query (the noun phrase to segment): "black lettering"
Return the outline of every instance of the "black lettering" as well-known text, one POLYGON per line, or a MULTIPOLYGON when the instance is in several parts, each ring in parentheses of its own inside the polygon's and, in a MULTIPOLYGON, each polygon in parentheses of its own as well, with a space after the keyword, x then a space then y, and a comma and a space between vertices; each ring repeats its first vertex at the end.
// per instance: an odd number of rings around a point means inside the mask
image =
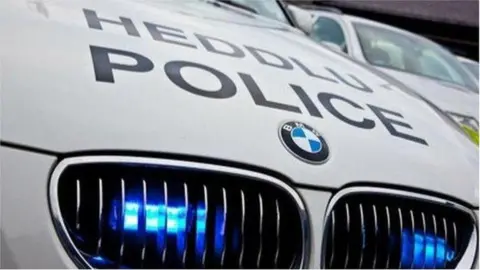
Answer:
POLYGON ((361 121, 356 121, 346 117, 337 110, 332 104, 332 100, 339 100, 344 102, 348 104, 357 109, 364 110, 361 106, 352 101, 340 96, 328 93, 319 93, 318 98, 324 107, 333 115, 340 120, 344 122, 353 126, 365 129, 371 129, 375 127, 375 121, 365 118, 361 121))
POLYGON ((180 39, 187 40, 187 38, 183 35, 183 31, 179 29, 151 23, 147 22, 144 22, 145 25, 147 29, 150 33, 153 39, 157 41, 161 41, 165 42, 184 46, 194 48, 196 48, 196 46, 192 44, 180 41, 179 40, 167 39, 164 37, 168 36, 180 39))
POLYGON ((291 87, 295 92, 307 109, 310 114, 311 115, 317 117, 323 118, 321 114, 313 102, 310 98, 306 93, 303 88, 297 85, 290 84, 291 87))
POLYGON ((224 99, 229 98, 235 95, 237 90, 234 83, 228 76, 221 72, 215 69, 201 64, 185 61, 171 61, 166 63, 164 68, 167 76, 171 81, 179 87, 191 93, 202 96, 210 98, 220 99, 224 99), (186 67, 197 68, 208 72, 214 75, 220 81, 221 85, 220 90, 212 91, 201 89, 192 85, 185 80, 181 73, 181 70, 186 67))
POLYGON ((90 46, 90 49, 92 57, 95 75, 97 81, 114 83, 114 78, 113 73, 113 69, 120 70, 136 72, 148 72, 154 68, 153 62, 144 56, 133 52, 126 51, 114 49, 103 47, 94 46, 90 46), (110 54, 114 54, 128 57, 132 58, 136 60, 136 65, 128 65, 116 63, 112 63, 109 56, 110 54))
POLYGON ((348 74, 350 77, 358 83, 358 85, 352 84, 352 83, 348 81, 335 71, 327 67, 324 68, 331 73, 339 80, 351 87, 361 91, 366 92, 372 93, 374 91, 366 85, 366 84, 361 81, 355 76, 351 74, 348 74))
POLYGON ((93 29, 103 30, 101 23, 101 22, 115 24, 124 26, 128 34, 128 35, 133 36, 140 37, 140 35, 138 31, 133 23, 131 19, 124 17, 120 17, 120 22, 112 20, 99 18, 96 12, 92 10, 87 9, 83 9, 84 14, 87 20, 88 26, 93 29))
POLYGON ((293 69, 293 65, 285 59, 276 54, 273 53, 266 50, 256 48, 248 46, 245 46, 246 49, 262 64, 284 69, 291 70, 293 69), (280 64, 276 63, 269 62, 261 55, 264 54, 269 55, 279 60, 280 64))
POLYGON ((246 86, 252 97, 256 105, 272 108, 282 110, 288 111, 292 112, 301 113, 301 110, 297 107, 290 105, 280 103, 266 100, 265 96, 263 94, 256 83, 250 75, 242 73, 239 73, 239 75, 242 80, 246 86))
POLYGON ((292 57, 289 58, 298 66, 308 75, 313 77, 325 80, 336 83, 339 83, 333 78, 325 77, 314 73, 302 63, 298 60, 292 57))
POLYGON ((234 57, 241 58, 245 57, 245 53, 238 47, 226 41, 222 40, 218 38, 210 37, 198 34, 194 34, 196 36, 207 51, 220 54, 234 57), (222 51, 216 48, 213 45, 211 41, 215 41, 220 42, 230 47, 232 51, 222 51))
POLYGON ((403 119, 403 116, 399 113, 382 108, 372 105, 368 105, 370 108, 380 120, 384 125, 391 135, 395 136, 421 144, 428 145, 425 140, 411 135, 399 132, 394 126, 395 125, 410 129, 413 129, 409 124, 393 119, 389 118, 384 114, 389 114, 403 119))

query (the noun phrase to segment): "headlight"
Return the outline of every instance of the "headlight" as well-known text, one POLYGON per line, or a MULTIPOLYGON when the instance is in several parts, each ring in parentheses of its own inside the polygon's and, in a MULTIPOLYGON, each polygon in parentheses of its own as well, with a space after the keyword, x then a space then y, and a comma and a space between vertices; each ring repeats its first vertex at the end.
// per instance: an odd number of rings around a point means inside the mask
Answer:
POLYGON ((479 135, 478 131, 467 125, 463 124, 460 125, 474 143, 478 146, 479 144, 479 135))

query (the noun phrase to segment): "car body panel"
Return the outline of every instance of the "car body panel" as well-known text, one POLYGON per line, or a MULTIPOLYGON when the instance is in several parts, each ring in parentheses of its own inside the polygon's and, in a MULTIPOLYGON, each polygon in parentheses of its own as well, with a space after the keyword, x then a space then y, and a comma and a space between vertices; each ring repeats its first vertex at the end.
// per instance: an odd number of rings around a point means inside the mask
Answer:
MULTIPOLYGON (((425 97, 435 102, 439 107, 444 109, 448 113, 460 113, 467 116, 474 116, 478 115, 478 95, 461 87, 457 87, 456 85, 431 79, 423 78, 417 75, 391 69, 387 68, 378 68, 382 71, 394 77, 403 82, 412 88, 419 85, 422 85, 422 89, 421 94, 425 97), (454 91, 458 92, 454 94, 443 94, 445 93, 449 93, 454 91)), ((474 129, 478 131, 478 118, 470 124, 474 129)))
POLYGON ((0 147, 0 168, 2 172, 0 206, 2 217, 0 221, 1 229, 1 267, 13 269, 30 268, 61 269, 71 269, 75 267, 68 256, 55 232, 50 213, 46 187, 47 187, 51 170, 55 163, 56 158, 49 156, 18 150, 0 147))
MULTIPOLYGON (((447 194, 477 205, 477 199, 470 187, 478 178, 478 151, 465 136, 450 128, 428 104, 398 89, 385 87, 389 83, 346 58, 323 48, 296 33, 269 29, 248 24, 193 16, 185 9, 177 13, 164 11, 170 6, 161 2, 138 1, 44 1, 48 17, 31 10, 24 1, 1 1, 0 9, 10 11, 2 20, 1 54, 2 68, 2 140, 59 153, 102 150, 158 152, 212 158, 249 164, 280 172, 297 183, 336 188, 359 181, 381 184, 387 183, 447 194), (215 99, 193 94, 178 87, 165 76, 164 63, 178 60, 189 61, 219 69, 235 83, 238 92, 231 98, 215 99), (298 160, 285 149, 277 135, 280 125, 287 120, 303 121, 320 131, 330 145, 331 155, 327 164, 316 166, 298 160), (156 67, 148 72, 114 71, 115 83, 96 82, 89 45, 133 51, 150 59, 156 67), (332 69, 355 85, 352 74, 373 89, 373 93, 364 92, 339 81, 334 82, 309 76, 299 67, 287 70, 261 64, 245 50, 245 45, 267 50, 288 59, 294 56, 317 73, 327 77, 333 77, 324 68, 332 69), (335 105, 356 122, 365 117, 376 122, 373 129, 358 128, 341 121, 327 112, 315 98, 320 91, 347 97, 362 107, 357 109, 346 104, 335 105), (392 135, 366 104, 384 108, 399 113, 412 129, 398 127, 398 131, 426 139, 428 146, 392 135), (94 9, 101 18, 118 19, 119 15, 132 19, 141 37, 128 36, 123 26, 106 24, 104 30, 88 29, 82 8, 94 9), (197 48, 153 40, 141 22, 159 23, 182 30, 183 42, 194 44, 197 48), (240 58, 206 52, 193 33, 219 38, 243 49, 246 57, 240 58), (302 113, 256 105, 238 73, 250 74, 267 99, 297 107, 302 113), (322 113, 323 118, 310 116, 289 84, 301 85, 322 113), (458 179, 465 184, 452 183, 452 179, 458 179), (133 8, 144 10, 149 12, 132 12, 133 8), (16 25, 10 29, 4 25, 16 25)), ((218 89, 219 81, 204 71, 192 69, 184 75, 204 89, 218 89)), ((201 7, 218 11, 215 6, 201 7)), ((118 60, 131 64, 132 59, 128 59, 118 60)))

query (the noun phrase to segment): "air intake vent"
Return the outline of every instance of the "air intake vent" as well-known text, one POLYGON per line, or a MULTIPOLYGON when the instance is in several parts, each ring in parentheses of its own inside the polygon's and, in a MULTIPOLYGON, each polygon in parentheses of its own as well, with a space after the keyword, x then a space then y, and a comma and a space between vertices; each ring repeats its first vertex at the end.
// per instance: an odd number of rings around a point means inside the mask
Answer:
MULTIPOLYGON (((461 259, 471 242, 472 237, 476 240, 475 224, 472 216, 469 211, 453 205, 438 201, 408 197, 399 192, 381 190, 385 193, 365 190, 358 192, 347 192, 333 200, 325 226, 323 264, 325 268, 403 268, 430 268, 455 268, 461 259)), ((472 266, 473 258, 467 258, 472 261, 468 267, 472 266)))
POLYGON ((99 268, 298 268, 303 266, 306 247, 305 211, 297 194, 284 183, 265 175, 234 169, 194 163, 147 159, 122 159, 105 157, 86 161, 82 159, 71 159, 61 163, 54 173, 51 187, 52 207, 61 237, 65 237, 65 245, 80 266, 99 268))

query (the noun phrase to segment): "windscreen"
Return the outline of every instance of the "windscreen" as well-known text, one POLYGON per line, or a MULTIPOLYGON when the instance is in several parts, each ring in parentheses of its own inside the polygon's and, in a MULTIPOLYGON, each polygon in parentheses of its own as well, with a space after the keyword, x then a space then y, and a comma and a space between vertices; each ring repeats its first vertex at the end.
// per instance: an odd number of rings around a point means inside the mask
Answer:
POLYGON ((373 26, 360 23, 354 23, 354 27, 357 33, 364 56, 370 64, 394 69, 411 73, 463 86, 475 91, 477 87, 473 79, 462 67, 459 61, 450 53, 436 44, 426 39, 414 35, 406 34, 381 27, 373 26))
POLYGON ((282 8, 279 3, 275 0, 231 0, 231 2, 237 3, 242 5, 247 6, 255 10, 259 14, 266 17, 283 22, 288 24, 289 23, 282 8))
POLYGON ((462 62, 462 63, 466 69, 472 73, 477 79, 478 81, 479 79, 479 65, 478 63, 468 62, 462 62))

